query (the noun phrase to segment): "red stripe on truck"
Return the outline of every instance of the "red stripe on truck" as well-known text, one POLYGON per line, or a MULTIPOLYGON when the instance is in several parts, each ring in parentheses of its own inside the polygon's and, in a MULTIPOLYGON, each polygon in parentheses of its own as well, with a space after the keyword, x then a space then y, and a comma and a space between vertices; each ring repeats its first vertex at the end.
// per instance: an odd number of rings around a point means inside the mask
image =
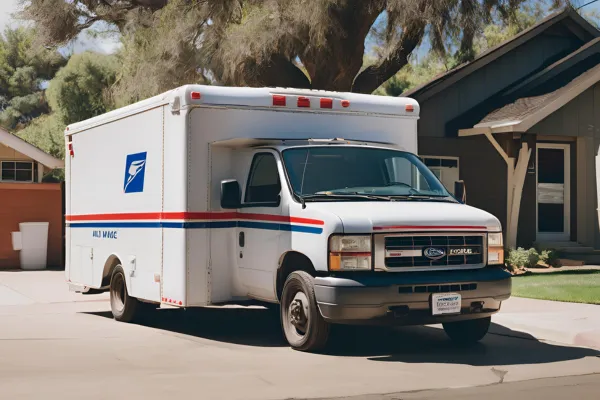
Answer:
POLYGON ((116 220, 120 221, 127 220, 229 220, 233 219, 266 221, 290 223, 297 223, 313 225, 324 225, 324 221, 320 220, 289 216, 276 215, 233 212, 156 212, 152 213, 127 213, 95 214, 69 215, 65 217, 67 221, 111 221, 116 220))

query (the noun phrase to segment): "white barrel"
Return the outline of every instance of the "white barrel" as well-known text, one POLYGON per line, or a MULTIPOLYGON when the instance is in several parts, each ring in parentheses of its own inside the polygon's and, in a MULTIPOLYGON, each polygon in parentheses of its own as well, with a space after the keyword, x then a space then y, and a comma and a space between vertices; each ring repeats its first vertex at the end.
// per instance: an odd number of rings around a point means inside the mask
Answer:
POLYGON ((20 261, 21 269, 26 270, 40 270, 46 268, 47 260, 48 234, 49 222, 29 222, 19 224, 21 235, 21 242, 20 261))

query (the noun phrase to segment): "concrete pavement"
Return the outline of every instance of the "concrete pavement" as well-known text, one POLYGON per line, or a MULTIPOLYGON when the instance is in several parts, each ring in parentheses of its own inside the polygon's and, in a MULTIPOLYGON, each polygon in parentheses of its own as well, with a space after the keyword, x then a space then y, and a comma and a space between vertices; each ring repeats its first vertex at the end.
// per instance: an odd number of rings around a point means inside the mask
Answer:
POLYGON ((529 400, 533 399, 556 400, 563 400, 569 398, 581 400, 597 400, 600 392, 600 375, 585 375, 580 376, 532 380, 495 385, 481 386, 470 388, 422 391, 407 393, 397 393, 381 395, 373 395, 328 399, 333 400, 426 400, 440 399, 451 400, 478 400, 482 399, 489 400, 529 400))
POLYGON ((465 388, 555 377, 600 374, 600 351, 536 340, 530 335, 495 321, 494 330, 501 333, 488 335, 481 344, 469 349, 456 348, 435 326, 397 329, 343 328, 334 331, 334 342, 326 354, 309 354, 293 351, 287 347, 281 334, 277 315, 260 307, 231 307, 224 309, 178 310, 172 309, 158 310, 151 323, 144 325, 118 323, 111 319, 106 295, 81 295, 68 292, 61 272, 0 272, 0 311, 0 397, 26 399, 125 398, 157 399, 191 397, 202 399, 258 399, 321 398, 453 388, 465 388))
POLYGON ((590 347, 600 350, 600 305, 569 303, 512 297, 509 301, 503 303, 501 312, 494 316, 494 321, 497 325, 492 332, 499 334, 505 333, 498 326, 508 327, 512 330, 531 335, 537 339, 573 345, 590 347))

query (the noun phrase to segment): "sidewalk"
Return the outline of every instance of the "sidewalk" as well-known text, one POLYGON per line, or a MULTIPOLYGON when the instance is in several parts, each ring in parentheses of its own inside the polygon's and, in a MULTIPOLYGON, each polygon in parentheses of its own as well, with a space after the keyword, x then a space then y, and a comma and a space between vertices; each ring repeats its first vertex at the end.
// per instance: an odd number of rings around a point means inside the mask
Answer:
POLYGON ((22 306, 36 304, 83 302, 95 301, 108 299, 108 293, 89 295, 83 295, 72 292, 70 292, 65 279, 65 272, 53 270, 33 271, 10 270, 12 271, 0 270, 0 306, 22 306))
POLYGON ((508 334, 503 327, 528 334, 540 340, 555 342, 579 346, 591 347, 600 350, 600 305, 582 304, 519 298, 513 297, 503 303, 501 311, 492 318, 495 325, 491 328, 490 332, 498 334, 508 334))

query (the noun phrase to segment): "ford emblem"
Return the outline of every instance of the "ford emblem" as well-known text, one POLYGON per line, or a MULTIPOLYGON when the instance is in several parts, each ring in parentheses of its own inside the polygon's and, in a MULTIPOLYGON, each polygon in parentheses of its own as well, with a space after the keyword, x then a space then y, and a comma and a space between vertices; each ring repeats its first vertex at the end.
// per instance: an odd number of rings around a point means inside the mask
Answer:
POLYGON ((447 254, 446 253, 445 249, 441 248, 431 247, 427 247, 429 248, 424 249, 424 253, 425 257, 426 257, 433 260, 437 260, 445 256, 447 254))

